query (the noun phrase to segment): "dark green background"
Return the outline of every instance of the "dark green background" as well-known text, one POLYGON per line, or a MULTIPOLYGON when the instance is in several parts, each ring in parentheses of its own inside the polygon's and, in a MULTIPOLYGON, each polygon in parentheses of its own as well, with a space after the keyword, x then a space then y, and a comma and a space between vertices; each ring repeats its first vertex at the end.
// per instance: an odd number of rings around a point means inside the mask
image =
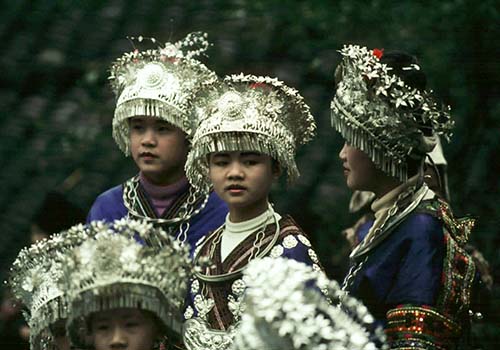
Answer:
MULTIPOLYGON (((499 186, 500 103, 499 99, 500 73, 500 4, 495 0, 395 1, 358 0, 322 1, 235 0, 231 1, 163 1, 153 0, 131 1, 18 1, 1 1, 0 12, 0 213, 0 270, 4 272, 20 248, 27 242, 30 223, 48 191, 59 187, 68 176, 77 172, 80 180, 67 193, 71 201, 87 210, 98 193, 126 179, 135 172, 132 160, 124 158, 112 140, 110 128, 114 101, 107 84, 107 70, 112 60, 132 48, 124 36, 151 36, 161 41, 178 40, 191 31, 206 30, 213 45, 203 61, 220 75, 241 72, 274 76, 299 89, 310 106, 318 124, 318 137, 299 152, 298 163, 303 175, 297 186, 287 189, 279 185, 272 195, 281 212, 290 212, 312 237, 322 260, 332 275, 339 276, 343 271, 347 248, 340 234, 340 230, 353 222, 346 209, 349 197, 337 155, 343 140, 329 127, 329 103, 332 95, 334 67, 339 63, 338 49, 346 42, 387 49, 402 49, 416 55, 428 77, 430 87, 452 108, 457 127, 452 142, 444 147, 448 161, 452 205, 457 215, 470 214, 478 218, 478 223, 472 239, 490 262, 493 275, 499 280, 500 201, 499 186)), ((500 317, 500 290, 496 284, 490 316, 477 329, 487 346, 493 347, 500 317)))

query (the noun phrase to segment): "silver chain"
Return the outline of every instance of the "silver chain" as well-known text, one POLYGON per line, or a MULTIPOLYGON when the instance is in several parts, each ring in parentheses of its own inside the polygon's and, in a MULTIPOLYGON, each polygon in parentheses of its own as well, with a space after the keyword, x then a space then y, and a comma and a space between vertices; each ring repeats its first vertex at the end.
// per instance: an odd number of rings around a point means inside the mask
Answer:
POLYGON ((274 212, 270 211, 269 210, 269 214, 264 224, 261 228, 257 233, 252 245, 252 251, 249 257, 248 262, 249 262, 253 259, 259 254, 262 243, 265 236, 265 229, 267 228, 269 220, 271 216, 275 215, 274 212))
POLYGON ((219 235, 215 238, 210 247, 209 253, 209 257, 212 259, 214 258, 215 250, 218 244, 221 242, 224 228, 225 228, 225 225, 223 225, 216 231, 219 232, 219 235))
POLYGON ((346 292, 347 292, 347 290, 352 284, 357 274, 361 269, 368 258, 368 256, 366 256, 361 262, 352 264, 346 276, 343 281, 341 289, 346 292))
POLYGON ((136 176, 123 185, 123 194, 124 204, 128 211, 128 217, 137 218, 161 225, 169 225, 179 223, 179 232, 177 239, 183 246, 187 239, 187 234, 189 230, 190 226, 189 220, 205 208, 209 198, 209 191, 200 195, 205 195, 204 201, 195 211, 194 205, 200 197, 193 187, 189 187, 189 194, 187 199, 183 203, 180 209, 177 217, 170 219, 156 218, 152 218, 146 215, 146 211, 138 197, 139 180, 139 176, 136 176), (139 207, 141 214, 134 208, 139 207))
MULTIPOLYGON (((270 216, 274 214, 268 209, 270 215, 266 219, 262 226, 256 234, 255 238, 252 244, 252 251, 248 260, 249 263, 253 258, 259 254, 262 243, 265 236, 265 229, 267 228, 270 216)), ((213 240, 209 251, 209 255, 212 259, 214 258, 215 250, 217 246, 222 240, 223 232, 225 227, 225 223, 217 230, 221 233, 213 240)))
MULTIPOLYGON (((396 200, 389 210, 388 214, 380 226, 374 230, 370 237, 366 237, 353 251, 353 253, 358 250, 369 245, 380 234, 387 223, 399 210, 399 204, 401 200, 415 192, 415 187, 413 186, 407 190, 399 194, 396 200)), ((368 259, 368 254, 362 261, 358 262, 354 262, 350 268, 342 284, 342 290, 346 292, 352 285, 356 276, 362 268, 368 259)))

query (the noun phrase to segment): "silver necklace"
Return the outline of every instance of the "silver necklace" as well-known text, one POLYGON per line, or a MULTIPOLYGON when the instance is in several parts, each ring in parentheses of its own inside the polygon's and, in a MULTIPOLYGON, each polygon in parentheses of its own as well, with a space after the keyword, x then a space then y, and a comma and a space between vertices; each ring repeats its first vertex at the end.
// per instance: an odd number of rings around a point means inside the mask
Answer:
POLYGON ((201 212, 205 207, 209 198, 209 191, 198 194, 193 187, 189 187, 189 194, 187 199, 182 204, 177 216, 171 219, 155 218, 147 216, 146 211, 141 202, 138 195, 139 181, 139 176, 137 175, 125 183, 123 187, 123 200, 128 212, 127 217, 136 219, 140 219, 160 225, 172 225, 180 222, 177 239, 181 244, 185 243, 190 226, 189 220, 194 216, 201 212), (204 199, 201 205, 195 210, 194 205, 202 195, 204 195, 204 199), (139 208, 140 212, 136 209, 139 208))
POLYGON ((418 205, 428 192, 428 186, 424 183, 415 193, 415 186, 410 187, 407 191, 400 193, 396 200, 389 210, 388 214, 380 226, 374 230, 373 234, 369 238, 362 241, 352 252, 350 256, 353 262, 342 284, 342 290, 346 292, 352 285, 357 275, 370 256, 366 254, 381 242, 391 233, 393 228, 398 224, 418 205), (397 215, 400 208, 400 202, 412 195, 415 199, 398 215, 397 215), (364 255, 364 259, 356 262, 356 259, 364 255))
MULTIPOLYGON (((269 219, 266 221, 256 234, 252 246, 252 251, 248 261, 249 262, 254 259, 258 259, 264 257, 273 248, 277 241, 280 233, 280 226, 276 215, 270 204, 268 210, 273 217, 276 228, 273 238, 270 243, 266 246, 264 250, 260 251, 265 234, 265 229, 267 228, 269 219)), ((226 225, 222 225, 207 238, 199 248, 197 253, 194 258, 194 262, 195 266, 199 266, 200 254, 206 244, 212 240, 209 251, 209 257, 213 259, 215 255, 215 250, 222 238, 222 233, 226 225)), ((215 275, 211 275, 205 274, 199 271, 195 271, 194 274, 199 280, 206 282, 220 282, 229 280, 242 273, 246 266, 244 266, 232 272, 215 275)))

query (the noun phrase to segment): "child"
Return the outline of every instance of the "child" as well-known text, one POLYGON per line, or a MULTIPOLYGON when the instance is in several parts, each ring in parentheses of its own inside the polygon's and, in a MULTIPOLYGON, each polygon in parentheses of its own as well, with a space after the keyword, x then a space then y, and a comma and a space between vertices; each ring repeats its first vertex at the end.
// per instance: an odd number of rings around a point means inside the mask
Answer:
POLYGON ((66 292, 69 308, 67 327, 72 344, 80 348, 100 350, 118 349, 139 350, 153 350, 161 347, 169 349, 177 342, 180 335, 182 320, 182 309, 191 268, 187 246, 182 247, 162 230, 153 228, 149 223, 122 219, 110 224, 102 222, 97 222, 87 229, 93 231, 92 237, 62 257, 64 277, 60 279, 61 288, 66 292), (149 244, 144 245, 137 243, 136 235, 149 244))
POLYGON ((346 142, 339 155, 343 164, 347 185, 352 190, 372 191, 376 196, 371 206, 375 218, 359 229, 359 236, 364 237, 351 254, 351 268, 344 281, 343 288, 362 301, 385 328, 391 348, 445 349, 456 346, 467 327, 471 286, 475 268, 471 258, 463 249, 473 224, 470 220, 455 220, 448 205, 433 193, 423 181, 423 165, 426 154, 436 145, 436 135, 440 134, 447 138, 453 124, 447 111, 439 109, 425 88, 426 78, 414 57, 401 53, 391 53, 350 45, 341 50, 343 60, 336 72, 337 90, 332 102, 332 124, 342 135, 346 142))
POLYGON ((77 225, 66 231, 53 235, 48 239, 40 240, 28 248, 22 249, 11 268, 9 283, 16 298, 23 304, 27 311, 24 315, 29 326, 30 340, 30 349, 35 350, 54 349, 58 350, 70 350, 70 345, 65 330, 65 322, 68 315, 66 301, 64 297, 64 292, 57 283, 62 274, 62 263, 60 258, 74 247, 80 244, 85 240, 89 238, 82 225, 77 225))
POLYGON ((306 235, 289 216, 281 217, 270 204, 268 197, 272 183, 280 176, 282 169, 286 169, 290 181, 297 179, 298 171, 294 158, 297 147, 309 141, 314 136, 315 124, 308 107, 296 90, 288 87, 278 80, 267 77, 246 76, 242 74, 226 77, 223 82, 204 86, 196 96, 195 103, 201 121, 193 140, 193 145, 186 164, 186 173, 190 182, 197 188, 206 188, 211 182, 216 193, 227 203, 229 210, 225 223, 199 243, 195 252, 195 261, 202 269, 196 274, 190 289, 191 300, 184 314, 186 319, 183 336, 185 345, 190 350, 212 348, 225 349, 230 346, 243 308, 241 300, 245 287, 242 277, 242 272, 248 262, 266 256, 291 258, 308 264, 319 270, 319 262, 306 235), (213 265, 204 268, 202 262, 208 259, 213 265))
POLYGON ((190 145, 189 139, 192 134, 191 110, 187 106, 188 97, 203 82, 216 80, 216 76, 204 65, 192 57, 205 51, 208 46, 205 35, 199 33, 190 34, 183 40, 174 44, 168 43, 156 50, 136 51, 125 54, 112 65, 110 79, 117 101, 113 122, 113 136, 119 147, 127 156, 131 155, 139 170, 139 174, 124 183, 105 192, 96 199, 88 215, 87 222, 98 220, 112 221, 124 217, 146 219, 162 226, 177 236, 181 242, 188 242, 192 247, 203 234, 219 226, 223 221, 228 209, 214 193, 196 191, 189 185, 184 173, 184 165, 190 145), (194 45, 200 45, 200 49, 195 49, 194 45))

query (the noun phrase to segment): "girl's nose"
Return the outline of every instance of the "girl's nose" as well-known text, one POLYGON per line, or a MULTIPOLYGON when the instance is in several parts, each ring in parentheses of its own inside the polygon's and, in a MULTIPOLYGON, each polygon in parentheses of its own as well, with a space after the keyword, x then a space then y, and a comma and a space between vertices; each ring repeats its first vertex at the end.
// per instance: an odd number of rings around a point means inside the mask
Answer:
POLYGON ((120 326, 117 326, 113 328, 112 335, 110 343, 110 348, 113 349, 122 349, 126 348, 127 344, 127 338, 125 333, 123 330, 120 326))
POLYGON ((151 129, 147 129, 144 133, 142 137, 141 142, 143 146, 147 146, 152 147, 150 146, 155 146, 157 142, 156 137, 155 131, 151 129))
POLYGON ((348 143, 344 143, 344 144, 338 155, 340 159, 344 161, 345 160, 346 160, 347 144, 348 143))
POLYGON ((241 164, 238 162, 231 162, 230 167, 228 173, 228 178, 233 179, 240 179, 244 178, 244 173, 241 164))

